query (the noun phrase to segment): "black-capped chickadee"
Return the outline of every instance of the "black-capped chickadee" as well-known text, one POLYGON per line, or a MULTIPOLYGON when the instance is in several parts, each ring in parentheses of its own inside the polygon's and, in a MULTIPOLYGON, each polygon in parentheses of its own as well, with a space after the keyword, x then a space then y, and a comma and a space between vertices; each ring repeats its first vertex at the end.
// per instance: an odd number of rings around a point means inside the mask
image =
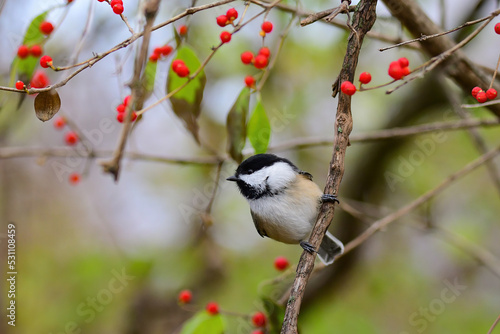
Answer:
MULTIPOLYGON (((290 161, 272 154, 257 154, 243 161, 238 167, 234 176, 227 178, 227 180, 236 182, 240 191, 249 203, 252 217, 258 232, 262 237, 268 237, 287 244, 300 244, 304 250, 314 253, 315 249, 307 240, 315 223, 321 203, 325 201, 338 202, 337 198, 332 195, 325 195, 312 179, 312 175, 299 169, 290 161)), ((344 247, 342 243, 327 231, 317 253, 322 262, 327 265, 332 263, 337 255, 343 253, 344 247)))

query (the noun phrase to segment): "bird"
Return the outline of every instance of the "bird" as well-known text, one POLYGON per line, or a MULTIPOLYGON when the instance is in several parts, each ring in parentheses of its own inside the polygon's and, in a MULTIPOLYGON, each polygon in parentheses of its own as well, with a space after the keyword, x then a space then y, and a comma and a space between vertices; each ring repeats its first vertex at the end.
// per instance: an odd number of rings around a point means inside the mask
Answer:
POLYGON ((316 183, 312 179, 312 174, 301 170, 289 160, 273 154, 256 154, 243 161, 237 168, 235 174, 225 179, 236 183, 240 192, 249 203, 251 216, 257 231, 261 237, 267 237, 286 244, 299 244, 305 250, 311 253, 316 253, 321 261, 326 265, 333 263, 335 257, 343 253, 344 249, 343 243, 327 231, 317 252, 308 240, 315 222, 322 202, 339 202, 335 195, 324 194, 316 183))

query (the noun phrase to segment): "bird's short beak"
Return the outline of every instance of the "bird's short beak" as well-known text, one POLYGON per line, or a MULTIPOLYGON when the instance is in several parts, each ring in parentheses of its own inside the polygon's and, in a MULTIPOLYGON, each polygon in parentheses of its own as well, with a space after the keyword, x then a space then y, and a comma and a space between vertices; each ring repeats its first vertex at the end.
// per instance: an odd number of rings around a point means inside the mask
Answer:
POLYGON ((233 176, 228 177, 226 180, 231 181, 238 181, 239 179, 239 178, 233 175, 233 176))

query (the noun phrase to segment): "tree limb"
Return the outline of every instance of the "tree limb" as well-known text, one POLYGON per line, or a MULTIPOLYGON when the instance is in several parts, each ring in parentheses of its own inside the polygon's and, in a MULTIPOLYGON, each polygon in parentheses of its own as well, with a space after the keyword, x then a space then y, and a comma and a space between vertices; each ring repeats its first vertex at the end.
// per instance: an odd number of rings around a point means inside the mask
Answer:
MULTIPOLYGON (((337 194, 344 172, 344 160, 353 124, 351 112, 351 97, 340 93, 335 126, 336 136, 334 142, 333 154, 325 189, 325 194, 337 194)), ((376 0, 361 0, 358 5, 352 20, 352 29, 348 39, 347 50, 340 75, 338 80, 353 80, 364 35, 372 28, 376 18, 376 0)), ((296 272, 295 280, 292 286, 290 297, 288 301, 283 324, 280 334, 296 334, 298 315, 306 286, 314 266, 315 255, 304 251, 300 259, 296 272)), ((309 241, 317 250, 334 215, 334 206, 325 202, 321 208, 309 241)))

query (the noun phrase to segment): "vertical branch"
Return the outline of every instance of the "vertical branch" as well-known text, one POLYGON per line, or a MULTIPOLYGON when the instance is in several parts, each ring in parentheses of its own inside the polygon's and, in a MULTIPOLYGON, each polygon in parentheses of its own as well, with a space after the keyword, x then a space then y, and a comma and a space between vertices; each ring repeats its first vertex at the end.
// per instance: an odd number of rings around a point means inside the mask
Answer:
MULTIPOLYGON (((344 162, 346 150, 349 143, 349 137, 353 124, 351 112, 351 97, 344 94, 340 94, 338 103, 335 130, 336 134, 333 147, 333 153, 325 190, 325 194, 337 194, 344 171, 344 162)), ((353 15, 351 32, 348 39, 347 50, 341 71, 337 81, 334 85, 334 93, 339 82, 353 80, 364 35, 372 28, 376 18, 376 8, 377 0, 361 0, 358 5, 353 15)), ((315 255, 304 251, 297 267, 295 280, 292 286, 290 297, 288 301, 281 334, 297 334, 297 320, 306 285, 314 267, 315 255)), ((309 241, 317 250, 334 215, 334 205, 325 202, 321 208, 309 241)))
POLYGON ((148 51, 150 38, 155 18, 158 11, 159 4, 159 0, 148 0, 144 6, 144 13, 146 20, 143 35, 143 41, 136 55, 134 65, 134 73, 133 78, 129 86, 131 87, 131 98, 126 108, 125 113, 124 123, 117 148, 114 153, 112 160, 101 164, 105 172, 111 173, 114 177, 115 181, 118 179, 121 161, 131 127, 131 121, 132 107, 137 110, 142 109, 144 98, 144 86, 141 79, 142 72, 147 60, 148 51))

